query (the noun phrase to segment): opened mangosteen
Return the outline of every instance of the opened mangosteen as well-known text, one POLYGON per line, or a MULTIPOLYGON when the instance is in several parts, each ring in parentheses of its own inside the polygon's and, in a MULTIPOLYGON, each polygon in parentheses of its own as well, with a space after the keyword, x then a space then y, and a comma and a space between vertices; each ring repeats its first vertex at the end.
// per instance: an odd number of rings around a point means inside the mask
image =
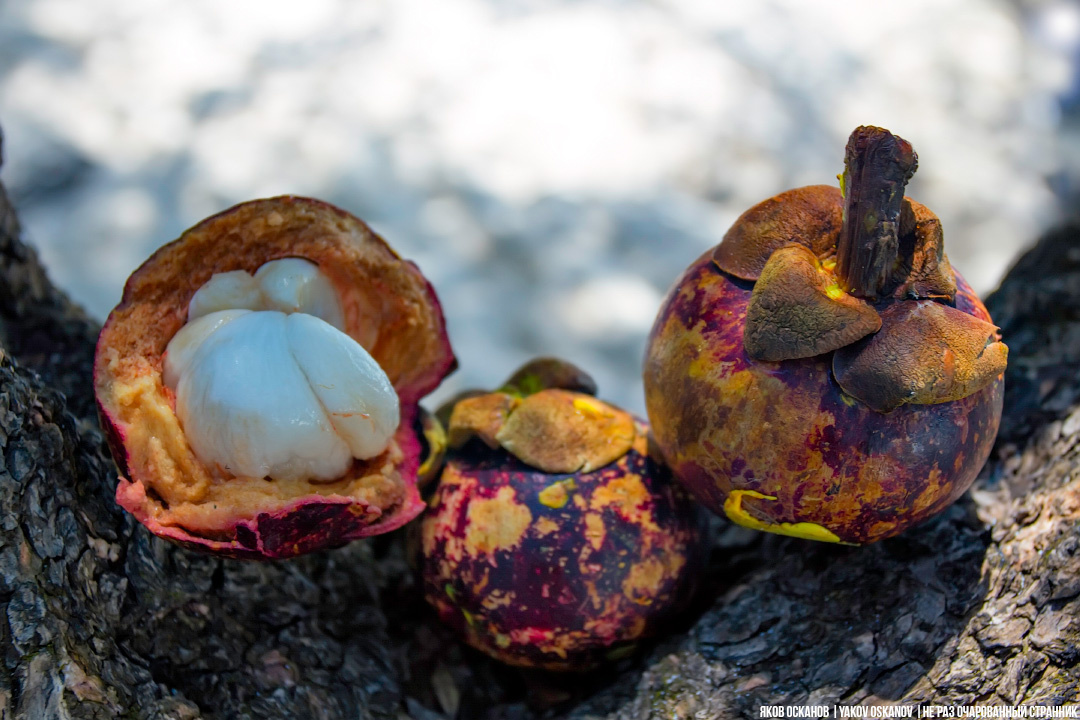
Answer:
POLYGON ((425 597, 442 619, 473 647, 511 665, 557 670, 582 670, 631 653, 637 641, 648 636, 688 600, 702 562, 702 516, 695 504, 648 453, 647 427, 628 413, 593 397, 596 387, 589 376, 568 363, 545 358, 523 366, 498 392, 463 395, 448 414, 449 456, 422 522, 422 574, 425 597))
POLYGON ((859 127, 849 138, 841 187, 814 186, 788 191, 754 206, 738 219, 719 244, 691 265, 669 290, 649 337, 644 372, 647 411, 658 446, 679 480, 709 508, 747 527, 816 540, 861 544, 889 537, 947 507, 969 487, 989 455, 1000 421, 1007 350, 987 311, 944 254, 942 224, 930 210, 903 193, 918 164, 911 144, 881 128, 859 127))
POLYGON ((411 262, 403 260, 360 220, 326 203, 294 196, 246 202, 208 219, 159 250, 128 279, 120 304, 109 315, 97 344, 94 383, 101 419, 121 475, 116 500, 156 535, 202 550, 244 558, 279 558, 293 556, 398 528, 424 509, 415 484, 422 453, 417 402, 456 366, 434 290, 411 262))

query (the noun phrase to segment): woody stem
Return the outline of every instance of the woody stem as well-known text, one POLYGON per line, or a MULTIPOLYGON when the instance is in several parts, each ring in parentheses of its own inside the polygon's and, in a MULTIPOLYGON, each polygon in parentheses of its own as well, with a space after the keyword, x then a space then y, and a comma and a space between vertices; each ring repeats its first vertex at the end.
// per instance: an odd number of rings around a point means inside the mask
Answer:
POLYGON ((917 156, 910 143, 884 129, 870 126, 862 126, 855 129, 847 143, 843 176, 844 206, 843 222, 837 246, 836 273, 844 289, 857 296, 873 300, 884 294, 897 262, 899 247, 899 227, 905 187, 917 168, 917 156))

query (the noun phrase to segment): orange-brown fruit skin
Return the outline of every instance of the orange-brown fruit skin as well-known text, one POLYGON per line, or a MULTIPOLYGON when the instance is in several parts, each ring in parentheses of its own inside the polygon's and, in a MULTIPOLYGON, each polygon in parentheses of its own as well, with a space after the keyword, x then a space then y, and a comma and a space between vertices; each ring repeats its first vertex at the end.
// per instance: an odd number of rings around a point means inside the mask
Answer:
MULTIPOLYGON (((194 550, 240 559, 283 559, 338 546, 353 540, 395 530, 419 515, 425 507, 417 489, 416 474, 421 462, 417 401, 432 390, 457 366, 445 327, 442 309, 433 288, 412 261, 403 260, 359 219, 332 205, 308 198, 287 196, 241 203, 201 222, 161 248, 128 278, 120 304, 109 314, 98 340, 93 370, 99 418, 120 476, 115 500, 154 534, 194 550), (404 482, 404 497, 389 513, 344 496, 304 495, 275 511, 237 520, 230 532, 211 537, 154 518, 147 490, 152 491, 148 478, 139 476, 130 463, 122 424, 110 411, 100 392, 109 377, 107 354, 119 348, 149 357, 159 374, 166 343, 186 322, 187 304, 194 292, 215 273, 241 269, 253 272, 264 263, 284 257, 305 257, 324 261, 322 269, 333 276, 341 273, 326 264, 327 257, 314 258, 304 251, 328 244, 321 236, 330 234, 328 227, 361 236, 394 265, 395 270, 421 287, 422 301, 431 308, 432 332, 431 352, 424 362, 413 367, 399 359, 401 367, 389 374, 400 401, 401 421, 393 440, 402 451, 397 470, 404 482), (260 246, 258 239, 260 223, 274 224, 274 211, 307 226, 294 245, 280 237, 274 245, 260 246), (155 329, 137 337, 130 332, 131 325, 155 329), (196 264, 200 267, 196 274, 184 270, 196 264)), ((399 346, 405 333, 396 331, 393 316, 385 318, 376 343, 362 342, 386 370, 385 359, 408 353, 408 347, 399 346)))
MULTIPOLYGON (((647 344, 644 372, 646 405, 656 442, 675 475, 700 501, 721 516, 733 490, 745 490, 777 498, 772 500, 741 494, 741 510, 766 524, 812 523, 827 529, 843 543, 864 544, 890 537, 944 509, 970 486, 991 452, 1002 410, 1003 378, 960 400, 934 405, 904 405, 884 415, 843 393, 830 374, 832 353, 807 359, 766 362, 751 359, 743 348, 743 329, 753 283, 732 278, 715 267, 711 250, 690 266, 675 282, 662 305, 647 344)), ((989 323, 987 310, 958 274, 955 307, 989 323)))
POLYGON ((643 431, 633 449, 619 460, 591 473, 549 474, 529 467, 503 450, 493 450, 475 441, 451 456, 422 522, 422 575, 425 597, 442 619, 470 645, 503 662, 517 666, 563 671, 584 670, 625 654, 687 602, 703 562, 703 514, 664 469, 648 458, 643 431))

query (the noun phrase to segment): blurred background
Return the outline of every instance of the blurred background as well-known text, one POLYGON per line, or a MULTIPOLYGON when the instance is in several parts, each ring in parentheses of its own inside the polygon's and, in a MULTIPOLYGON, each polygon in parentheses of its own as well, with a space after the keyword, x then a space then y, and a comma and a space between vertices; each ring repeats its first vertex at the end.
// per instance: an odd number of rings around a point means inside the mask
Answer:
POLYGON ((643 411, 640 364, 644 341, 665 291, 682 269, 719 238, 745 208, 786 188, 836 181, 847 135, 857 124, 881 124, 914 143, 921 167, 908 192, 942 217, 949 256, 982 295, 991 291, 1016 255, 1045 229, 1071 214, 1080 191, 1080 8, 1075 2, 982 0, 866 2, 663 0, 197 0, 0 0, 0 125, 5 135, 1 176, 54 280, 102 320, 118 300, 126 277, 155 249, 204 217, 243 200, 285 193, 322 197, 362 217, 425 272, 442 299, 461 369, 439 391, 440 398, 466 386, 495 386, 520 363, 537 353, 566 356, 595 374, 604 397, 643 411))

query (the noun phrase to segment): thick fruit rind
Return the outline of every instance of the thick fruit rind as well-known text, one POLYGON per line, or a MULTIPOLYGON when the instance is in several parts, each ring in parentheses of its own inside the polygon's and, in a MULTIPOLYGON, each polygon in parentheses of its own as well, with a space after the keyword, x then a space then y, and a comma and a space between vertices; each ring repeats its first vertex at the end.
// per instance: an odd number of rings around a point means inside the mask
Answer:
POLYGON ((541 473, 501 450, 493 450, 476 441, 450 458, 422 522, 424 594, 442 619, 474 647, 508 664, 552 670, 582 670, 629 653, 637 641, 648 636, 687 601, 701 563, 702 513, 665 470, 649 459, 643 429, 632 450, 615 462, 593 472, 570 474, 541 473))
MULTIPOLYGON (((679 480, 710 509, 743 524, 783 534, 857 544, 873 542, 895 534, 945 508, 971 485, 989 454, 997 432, 1002 406, 1003 378, 960 400, 930 405, 905 405, 883 415, 842 392, 831 375, 832 353, 806 359, 766 362, 749 358, 743 346, 743 331, 752 283, 731 278, 716 267, 710 250, 685 271, 666 296, 650 336, 644 372, 647 410, 658 446, 679 480)), ((986 309, 958 274, 955 308, 989 323, 986 309)))
POLYGON ((439 302, 432 287, 413 263, 402 259, 359 219, 327 203, 306 198, 287 196, 243 203, 207 219, 155 253, 128 279, 121 302, 107 320, 98 341, 94 376, 100 419, 121 475, 116 494, 117 502, 157 535, 191 548, 231 557, 255 559, 286 558, 396 529, 421 513, 424 506, 415 483, 422 448, 414 426, 418 400, 432 390, 456 365, 439 302), (242 269, 251 273, 264 263, 284 257, 303 257, 316 262, 344 294, 347 330, 375 357, 391 379, 401 403, 401 422, 394 438, 394 475, 400 479, 400 496, 390 507, 369 504, 357 498, 331 493, 305 494, 236 522, 226 530, 202 532, 169 522, 145 465, 135 467, 117 401, 109 395, 119 373, 155 375, 160 385, 161 359, 168 341, 185 322, 188 300, 215 273, 242 269), (372 298, 397 290, 411 294, 400 306, 372 298), (349 285, 367 273, 374 287, 355 291, 349 285))
MULTIPOLYGON (((126 480, 126 471, 122 470, 116 493, 117 502, 153 533, 191 549, 239 559, 284 559, 323 549, 338 547, 350 541, 395 530, 417 517, 425 508, 415 482, 408 484, 405 500, 392 513, 385 515, 376 507, 368 506, 358 500, 342 496, 309 495, 297 498, 281 509, 270 513, 260 513, 254 519, 237 521, 232 539, 220 540, 196 535, 179 526, 160 523, 149 510, 144 482, 126 480)), ((404 416, 394 439, 405 448, 406 461, 401 470, 403 477, 415 476, 419 462, 420 444, 409 424, 409 419, 404 416)), ((114 457, 119 457, 117 449, 110 444, 114 457)))

